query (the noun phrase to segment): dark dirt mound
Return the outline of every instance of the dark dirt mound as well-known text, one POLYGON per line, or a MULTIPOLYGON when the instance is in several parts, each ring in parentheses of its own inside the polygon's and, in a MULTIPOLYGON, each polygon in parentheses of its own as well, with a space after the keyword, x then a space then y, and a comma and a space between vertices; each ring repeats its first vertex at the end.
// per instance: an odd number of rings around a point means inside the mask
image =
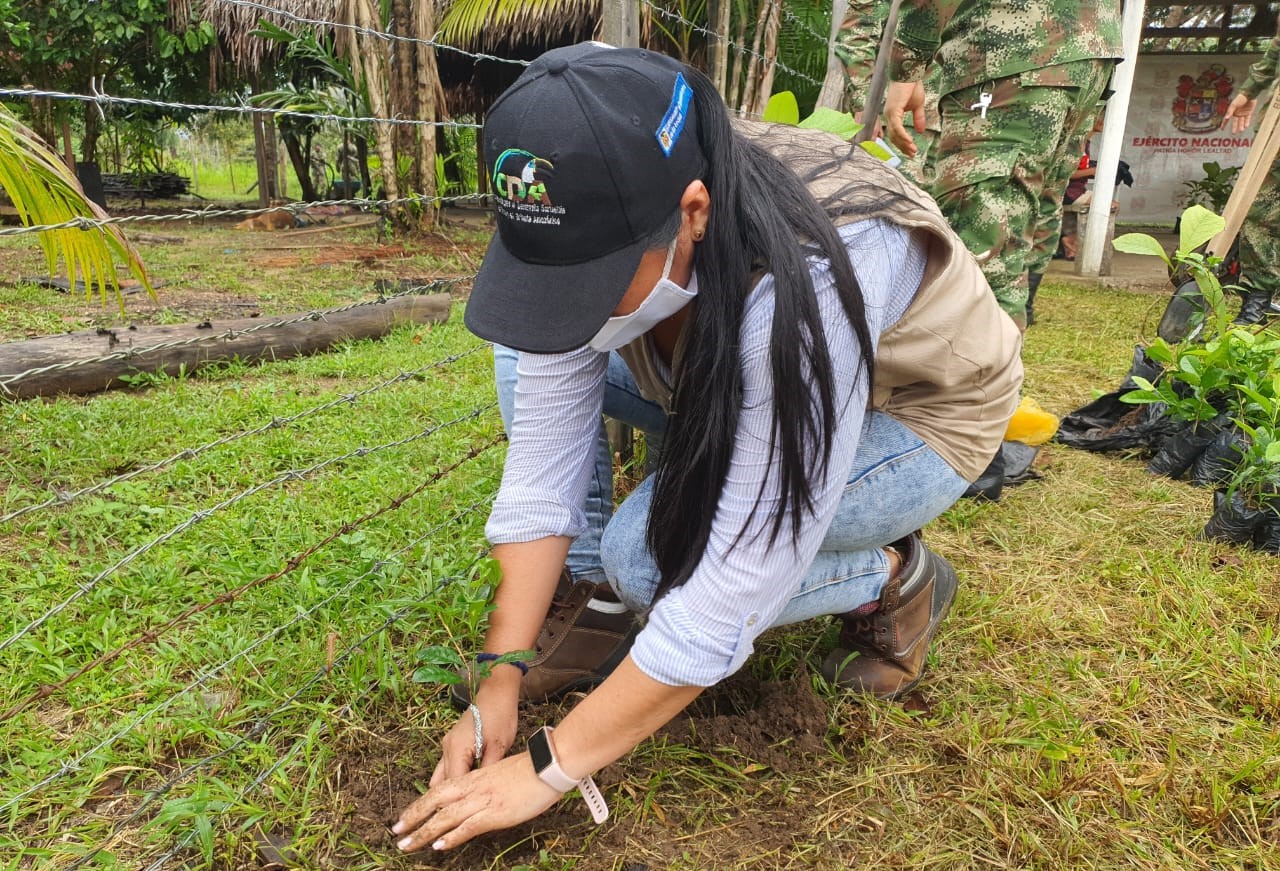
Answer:
MULTIPOLYGON (((682 855, 714 857, 716 866, 787 848, 799 833, 797 823, 812 809, 807 802, 794 802, 784 789, 776 797, 761 795, 757 800, 773 804, 772 811, 739 818, 729 806, 705 817, 731 822, 688 828, 662 810, 641 814, 634 803, 599 829, 592 825, 578 799, 567 801, 518 829, 484 837, 449 855, 424 855, 418 860, 424 868, 504 868, 539 860, 539 851, 546 850, 560 860, 576 858, 575 868, 663 868, 682 855)), ((660 731, 654 740, 668 748, 674 744, 706 753, 762 782, 818 764, 828 727, 828 702, 813 692, 805 675, 786 683, 764 682, 742 673, 703 694, 687 711, 660 731)), ((425 787, 436 758, 438 736, 410 726, 392 726, 383 731, 354 733, 338 754, 329 776, 341 817, 332 823, 345 830, 350 860, 359 854, 397 854, 389 828, 400 810, 414 800, 425 787)), ((617 805, 623 794, 638 800, 654 772, 628 758, 597 774, 597 780, 617 805)), ((535 706, 522 713, 521 740, 540 724, 557 721, 568 707, 535 706)), ((344 864, 344 856, 333 856, 326 864, 344 864)), ((686 792, 696 784, 681 784, 679 792, 686 792)), ((668 790, 657 793, 666 802, 668 790)))

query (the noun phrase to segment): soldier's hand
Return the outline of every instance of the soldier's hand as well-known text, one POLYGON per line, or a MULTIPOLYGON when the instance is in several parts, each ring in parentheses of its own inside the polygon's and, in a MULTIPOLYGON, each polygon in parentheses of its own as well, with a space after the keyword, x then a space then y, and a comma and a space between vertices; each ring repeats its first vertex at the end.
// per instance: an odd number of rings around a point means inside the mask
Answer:
POLYGON ((925 94, 922 82, 891 82, 887 91, 884 114, 889 141, 908 158, 914 157, 918 150, 912 136, 905 128, 904 117, 907 112, 911 112, 915 131, 924 131, 926 123, 924 110, 925 94))
POLYGON ((1230 125, 1232 133, 1240 133, 1250 126, 1257 103, 1256 99, 1250 99, 1244 93, 1239 93, 1228 106, 1221 125, 1221 129, 1225 129, 1230 125))

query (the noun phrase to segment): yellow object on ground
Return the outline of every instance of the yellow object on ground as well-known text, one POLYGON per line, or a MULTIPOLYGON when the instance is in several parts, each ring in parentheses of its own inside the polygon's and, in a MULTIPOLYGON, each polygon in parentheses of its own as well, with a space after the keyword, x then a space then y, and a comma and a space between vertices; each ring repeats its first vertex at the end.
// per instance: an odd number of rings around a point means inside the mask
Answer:
POLYGON ((1024 396, 1010 421, 1004 437, 1005 441, 1015 441, 1034 446, 1042 445, 1051 440, 1058 430, 1059 420, 1056 416, 1042 409, 1035 400, 1024 396))

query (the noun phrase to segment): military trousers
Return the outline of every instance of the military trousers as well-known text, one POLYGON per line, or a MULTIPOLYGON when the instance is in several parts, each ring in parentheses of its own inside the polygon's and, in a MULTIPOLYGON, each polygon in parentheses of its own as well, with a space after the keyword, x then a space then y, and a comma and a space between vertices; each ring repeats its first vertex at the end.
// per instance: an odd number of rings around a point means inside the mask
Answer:
POLYGON ((1257 290, 1275 294, 1280 291, 1280 158, 1272 163, 1269 174, 1250 209, 1240 231, 1239 238, 1239 253, 1242 283, 1257 290))
MULTIPOLYGON (((947 93, 940 100, 941 130, 932 163, 932 192, 949 223, 979 261, 1000 306, 1021 326, 1025 326, 1028 290, 1026 274, 1029 265, 1044 266, 1034 254, 1037 230, 1053 215, 1059 223, 1066 181, 1080 156, 1074 152, 1093 123, 1113 65, 1109 60, 1082 60, 1056 66, 1053 82, 1070 81, 1070 86, 1037 84, 1036 70, 947 93), (981 110, 983 92, 991 95, 985 114, 981 110)), ((1052 251, 1057 243, 1057 223, 1051 231, 1043 230, 1039 249, 1052 251)))

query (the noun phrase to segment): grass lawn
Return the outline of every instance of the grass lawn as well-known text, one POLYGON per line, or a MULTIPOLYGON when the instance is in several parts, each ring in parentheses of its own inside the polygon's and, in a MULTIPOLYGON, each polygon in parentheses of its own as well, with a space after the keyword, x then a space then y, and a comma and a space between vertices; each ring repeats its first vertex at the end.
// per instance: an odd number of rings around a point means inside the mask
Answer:
MULTIPOLYGON (((1138 458, 1091 455, 1051 444, 1040 453, 1042 479, 1009 491, 1000 504, 960 503, 928 530, 927 539, 961 571, 961 594, 931 653, 927 680, 903 704, 873 703, 828 690, 814 674, 836 629, 826 620, 767 634, 746 668, 601 777, 614 816, 596 829, 576 797, 535 821, 443 857, 399 858, 386 826, 430 776, 439 736, 454 714, 435 688, 411 682, 415 651, 433 643, 477 650, 489 587, 482 527, 504 455, 486 351, 462 326, 460 299, 448 325, 402 330, 311 358, 254 366, 232 363, 102 396, 0 404, 0 517, 52 499, 56 503, 0 522, 0 865, 25 868, 255 867, 633 869, 818 868, 1280 868, 1280 563, 1273 557, 1195 539, 1209 514, 1209 493, 1147 474, 1138 458)), ((162 224, 185 241, 142 244, 161 298, 126 297, 126 313, 24 284, 0 287, 0 340, 129 321, 161 322, 294 311, 371 297, 374 278, 469 276, 483 254, 483 233, 456 229, 418 241, 379 240, 371 228, 298 236, 162 224)), ((1027 342, 1028 394, 1061 415, 1117 383, 1136 343, 1152 333, 1162 297, 1046 282, 1027 342)), ((38 256, 9 239, 0 245, 0 280, 40 273, 38 256)), ((525 717, 525 732, 557 715, 538 709, 525 717)))

